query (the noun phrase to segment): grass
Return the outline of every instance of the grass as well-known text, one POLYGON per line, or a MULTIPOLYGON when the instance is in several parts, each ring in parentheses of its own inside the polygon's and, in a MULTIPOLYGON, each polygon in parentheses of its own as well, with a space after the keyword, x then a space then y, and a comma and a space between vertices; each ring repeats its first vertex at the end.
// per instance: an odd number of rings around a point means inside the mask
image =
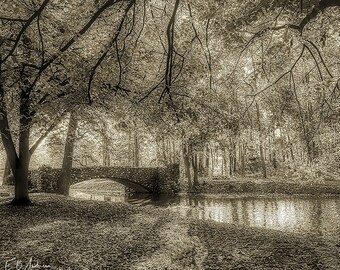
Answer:
POLYGON ((261 229, 256 229, 183 218, 167 209, 148 206, 142 207, 119 203, 91 201, 84 201, 51 194, 31 194, 33 206, 21 208, 8 205, 5 201, 0 202, 0 267, 4 268, 6 261, 15 258, 25 264, 32 258, 33 262, 37 262, 41 265, 50 265, 52 269, 218 269, 340 269, 340 239, 328 239, 261 229))
MULTIPOLYGON (((277 178, 272 178, 266 179, 255 177, 244 177, 222 178, 220 177, 216 179, 201 179, 201 183, 199 187, 197 187, 196 192, 202 193, 219 194, 242 194, 246 193, 257 194, 280 194, 293 195, 297 194, 322 195, 340 195, 340 181, 319 182, 305 181, 288 181, 287 179, 277 178)), ((181 189, 185 191, 188 189, 187 181, 183 180, 181 182, 181 189)))

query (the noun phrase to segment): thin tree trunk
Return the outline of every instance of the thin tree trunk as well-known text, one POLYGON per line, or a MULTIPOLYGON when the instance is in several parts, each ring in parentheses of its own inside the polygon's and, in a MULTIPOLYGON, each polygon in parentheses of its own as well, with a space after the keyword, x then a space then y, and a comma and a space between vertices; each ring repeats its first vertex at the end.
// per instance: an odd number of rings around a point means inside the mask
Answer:
POLYGON ((198 165, 197 154, 196 152, 193 156, 192 160, 193 176, 193 186, 194 188, 198 186, 199 185, 198 176, 198 165))
POLYGON ((230 138, 230 150, 229 154, 230 164, 230 175, 234 175, 236 173, 237 169, 237 162, 236 151, 236 147, 235 138, 230 138))
POLYGON ((207 176, 209 176, 210 166, 210 149, 208 145, 207 145, 205 149, 206 158, 205 161, 205 170, 204 174, 207 176))
POLYGON ((245 148, 244 144, 241 144, 240 147, 240 151, 241 167, 241 174, 244 178, 245 176, 245 148))
POLYGON ((71 173, 73 161, 73 155, 75 143, 75 137, 78 124, 78 121, 77 116, 75 112, 71 112, 69 122, 68 129, 65 146, 63 161, 61 173, 60 177, 57 184, 58 189, 58 193, 65 195, 69 195, 69 190, 71 183, 71 173))
POLYGON ((265 178, 267 178, 267 173, 265 161, 264 157, 263 144, 263 138, 261 122, 260 115, 260 111, 258 103, 256 102, 257 119, 258 123, 260 146, 259 144, 260 152, 260 158, 262 170, 262 176, 265 178))
POLYGON ((107 128, 105 125, 103 132, 104 133, 103 136, 103 166, 110 166, 110 154, 109 147, 110 141, 109 141, 107 128))
POLYGON ((288 134, 288 139, 290 151, 290 153, 292 161, 294 161, 294 156, 292 144, 290 138, 290 137, 288 134))
POLYGON ((14 183, 13 178, 10 177, 11 173, 11 170, 9 160, 6 158, 5 166, 3 176, 3 180, 2 185, 14 185, 14 183))
POLYGON ((134 154, 133 151, 133 147, 131 145, 131 131, 129 131, 128 147, 128 155, 127 159, 128 158, 127 162, 128 166, 133 166, 134 159, 133 158, 134 154))
POLYGON ((166 165, 168 165, 168 161, 166 153, 167 152, 166 149, 165 139, 163 136, 162 141, 162 153, 165 166, 166 165))
POLYGON ((228 161, 226 150, 224 146, 222 150, 223 164, 223 176, 229 176, 230 174, 228 166, 228 162, 227 159, 228 161))
POLYGON ((175 140, 172 140, 172 153, 173 151, 172 163, 176 163, 176 149, 175 140))
POLYGON ((214 162, 215 164, 214 159, 214 151, 213 147, 214 149, 213 145, 211 148, 210 146, 210 156, 211 164, 209 172, 209 177, 213 177, 214 167, 215 166, 214 162))
POLYGON ((188 147, 184 142, 183 145, 183 156, 185 171, 188 182, 189 188, 189 190, 192 190, 191 171, 190 173, 190 159, 189 154, 188 147))
POLYGON ((138 135, 136 129, 134 132, 134 167, 139 167, 140 163, 139 154, 139 140, 138 135))

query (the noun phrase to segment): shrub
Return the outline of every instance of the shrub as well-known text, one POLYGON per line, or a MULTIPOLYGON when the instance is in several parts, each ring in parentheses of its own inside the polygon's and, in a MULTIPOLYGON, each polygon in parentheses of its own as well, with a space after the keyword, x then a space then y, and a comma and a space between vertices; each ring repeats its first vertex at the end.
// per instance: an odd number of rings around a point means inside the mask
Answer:
POLYGON ((55 190, 57 186, 57 180, 59 176, 59 170, 46 165, 44 165, 36 169, 31 171, 31 184, 33 188, 37 189, 37 191, 44 192, 51 192, 55 190))

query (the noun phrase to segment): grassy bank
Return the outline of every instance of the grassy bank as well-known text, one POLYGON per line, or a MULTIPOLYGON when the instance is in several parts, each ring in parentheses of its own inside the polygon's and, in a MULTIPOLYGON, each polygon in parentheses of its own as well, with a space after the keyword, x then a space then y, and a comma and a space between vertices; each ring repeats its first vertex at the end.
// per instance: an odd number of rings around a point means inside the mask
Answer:
MULTIPOLYGON (((334 195, 340 195, 340 181, 319 182, 305 181, 291 181, 284 179, 278 178, 264 179, 260 178, 242 177, 227 178, 223 179, 222 177, 214 179, 200 179, 200 186, 195 189, 194 192, 216 194, 240 194, 244 193, 259 194, 277 194, 296 195, 300 194, 319 195, 329 194, 334 195)), ((187 182, 184 179, 181 183, 181 190, 187 192, 188 188, 187 182)))
POLYGON ((326 239, 309 236, 301 236, 274 231, 248 228, 182 218, 168 210, 150 206, 142 207, 106 202, 82 201, 55 195, 33 194, 32 199, 35 203, 32 207, 20 208, 7 205, 4 201, 0 203, 0 267, 4 268, 6 261, 15 258, 26 264, 31 257, 34 263, 49 265, 54 269, 245 269, 340 269, 340 239, 326 239))

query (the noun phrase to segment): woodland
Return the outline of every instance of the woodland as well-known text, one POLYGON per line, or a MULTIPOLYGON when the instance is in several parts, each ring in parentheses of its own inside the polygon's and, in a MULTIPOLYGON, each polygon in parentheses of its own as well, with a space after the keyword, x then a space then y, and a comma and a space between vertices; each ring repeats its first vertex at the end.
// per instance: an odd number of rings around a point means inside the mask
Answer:
POLYGON ((0 0, 0 128, 2 143, 0 150, 5 184, 14 178, 15 192, 12 204, 25 205, 30 203, 28 183, 29 170, 42 165, 62 168, 63 173, 58 183, 58 193, 68 194, 71 166, 110 166, 159 167, 178 162, 189 190, 195 190, 203 179, 255 176, 266 179, 277 177, 321 182, 340 178, 340 0, 259 0, 253 1, 227 0, 94 0, 0 0))

